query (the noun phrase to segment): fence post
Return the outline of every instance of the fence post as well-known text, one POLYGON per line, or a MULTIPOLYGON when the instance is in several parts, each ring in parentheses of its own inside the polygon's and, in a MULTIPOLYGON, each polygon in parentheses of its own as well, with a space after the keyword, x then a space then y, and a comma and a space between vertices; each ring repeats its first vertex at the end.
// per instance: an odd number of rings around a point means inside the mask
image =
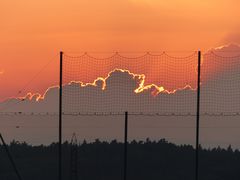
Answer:
POLYGON ((59 175, 58 173, 59 180, 62 180, 62 79, 63 75, 62 77, 63 71, 62 73, 63 69, 63 53, 64 52, 60 51, 60 73, 59 90, 59 142, 58 146, 59 152, 59 162, 58 167, 59 175))
POLYGON ((195 157, 196 155, 195 164, 196 162, 195 166, 196 170, 195 168, 195 180, 198 180, 199 178, 199 127, 200 111, 200 86, 201 78, 200 80, 201 74, 201 51, 198 51, 198 71, 197 76, 198 74, 197 83, 197 106, 196 123, 196 152, 195 157))
POLYGON ((125 121, 124 136, 124 180, 128 179, 127 178, 127 155, 128 139, 128 112, 125 112, 125 121))

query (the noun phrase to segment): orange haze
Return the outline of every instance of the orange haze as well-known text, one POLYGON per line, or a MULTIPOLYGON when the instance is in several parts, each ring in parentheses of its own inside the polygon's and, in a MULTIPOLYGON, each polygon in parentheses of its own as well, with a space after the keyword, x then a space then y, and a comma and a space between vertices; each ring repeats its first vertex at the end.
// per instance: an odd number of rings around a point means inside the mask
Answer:
POLYGON ((204 50, 224 44, 233 42, 240 43, 239 29, 240 25, 240 0, 171 0, 167 1, 163 0, 67 0, 12 0, 1 2, 0 20, 1 24, 0 31, 1 36, 0 47, 0 100, 17 94, 20 89, 27 85, 21 95, 28 91, 43 93, 46 88, 50 86, 58 83, 58 57, 56 56, 61 49, 66 52, 93 51, 139 51, 143 52, 150 51, 160 51, 164 50, 173 51, 194 51, 200 49, 204 50), (39 76, 28 83, 34 76, 51 58, 53 61, 39 76))

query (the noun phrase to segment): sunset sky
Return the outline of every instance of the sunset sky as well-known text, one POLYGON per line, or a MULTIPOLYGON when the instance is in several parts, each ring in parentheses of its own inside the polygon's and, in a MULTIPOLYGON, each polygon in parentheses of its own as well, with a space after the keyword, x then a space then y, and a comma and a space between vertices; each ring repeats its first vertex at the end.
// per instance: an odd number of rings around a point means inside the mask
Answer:
POLYGON ((35 75, 40 69, 52 59, 54 60, 45 70, 26 87, 26 91, 37 92, 41 93, 48 87, 58 83, 58 53, 61 49, 65 52, 106 51, 114 52, 117 51, 139 51, 143 52, 150 51, 194 51, 200 49, 204 51, 216 47, 232 43, 240 43, 240 36, 239 32, 240 26, 240 0, 164 0, 64 0, 12 0, 10 1, 1 1, 0 22, 0 33, 1 37, 0 46, 0 101, 8 97, 15 96, 35 75))

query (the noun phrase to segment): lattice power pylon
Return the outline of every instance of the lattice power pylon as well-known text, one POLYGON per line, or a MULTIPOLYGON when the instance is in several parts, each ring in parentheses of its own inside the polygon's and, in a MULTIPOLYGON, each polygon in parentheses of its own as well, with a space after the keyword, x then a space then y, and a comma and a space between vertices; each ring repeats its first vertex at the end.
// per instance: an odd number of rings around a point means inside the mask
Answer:
POLYGON ((77 138, 75 133, 74 132, 71 140, 70 156, 70 180, 78 180, 78 145, 77 138))

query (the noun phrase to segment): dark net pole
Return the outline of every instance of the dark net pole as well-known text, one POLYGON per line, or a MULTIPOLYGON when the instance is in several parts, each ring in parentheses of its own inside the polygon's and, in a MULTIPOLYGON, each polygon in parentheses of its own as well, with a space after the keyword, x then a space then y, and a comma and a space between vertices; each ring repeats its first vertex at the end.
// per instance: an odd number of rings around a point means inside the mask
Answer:
POLYGON ((17 176, 19 180, 22 180, 22 178, 18 170, 14 161, 8 148, 1 134, 0 133, 0 138, 4 147, 4 148, 11 163, 17 176))
POLYGON ((59 148, 59 158, 58 169, 59 167, 58 171, 59 175, 58 174, 59 180, 62 180, 62 76, 63 78, 62 74, 63 68, 62 70, 63 62, 63 53, 61 50, 60 55, 60 73, 59 90, 59 142, 58 146, 59 144, 58 150, 59 148))
POLYGON ((124 179, 125 180, 127 179, 127 155, 128 139, 128 112, 125 112, 125 121, 124 136, 124 177, 123 175, 124 179))
POLYGON ((197 87, 197 107, 196 124, 196 155, 195 159, 196 157, 195 164, 196 162, 195 166, 196 170, 195 168, 195 179, 198 180, 199 178, 199 127, 200 111, 200 84, 201 78, 200 80, 201 72, 201 51, 198 51, 198 70, 197 87))

